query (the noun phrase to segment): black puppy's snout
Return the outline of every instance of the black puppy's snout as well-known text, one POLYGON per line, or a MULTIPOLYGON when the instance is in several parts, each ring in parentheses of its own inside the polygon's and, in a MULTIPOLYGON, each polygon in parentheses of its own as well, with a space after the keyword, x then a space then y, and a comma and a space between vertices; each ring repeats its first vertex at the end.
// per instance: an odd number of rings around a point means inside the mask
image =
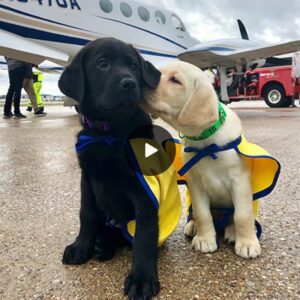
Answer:
POLYGON ((131 78, 123 78, 120 82, 120 86, 125 90, 132 90, 136 88, 137 86, 136 82, 131 78))

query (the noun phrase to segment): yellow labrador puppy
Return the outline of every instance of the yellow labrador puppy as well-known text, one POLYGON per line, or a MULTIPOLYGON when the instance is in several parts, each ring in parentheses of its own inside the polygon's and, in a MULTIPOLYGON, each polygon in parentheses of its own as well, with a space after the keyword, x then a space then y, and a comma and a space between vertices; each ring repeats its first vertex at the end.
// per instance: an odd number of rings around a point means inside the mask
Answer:
MULTIPOLYGON (((225 230, 225 238, 231 242, 235 242, 235 253, 244 258, 253 258, 261 255, 261 248, 256 233, 252 202, 252 190, 249 171, 237 152, 232 150, 217 153, 217 159, 207 156, 202 159, 188 171, 188 185, 192 200, 193 218, 187 225, 185 229, 185 234, 193 237, 192 244, 193 248, 204 253, 217 251, 216 233, 210 207, 234 207, 234 224, 229 224, 225 230)), ((161 68, 161 80, 157 89, 146 93, 146 101, 145 108, 156 117, 160 117, 182 134, 184 147, 203 149, 212 143, 221 146, 226 145, 240 137, 242 130, 241 123, 237 115, 230 109, 224 105, 222 106, 226 116, 226 120, 214 134, 204 139, 195 140, 184 137, 195 137, 214 124, 219 118, 218 98, 208 77, 198 68, 188 63, 176 61, 161 68)), ((196 154, 192 153, 184 153, 184 162, 188 161, 196 154)))

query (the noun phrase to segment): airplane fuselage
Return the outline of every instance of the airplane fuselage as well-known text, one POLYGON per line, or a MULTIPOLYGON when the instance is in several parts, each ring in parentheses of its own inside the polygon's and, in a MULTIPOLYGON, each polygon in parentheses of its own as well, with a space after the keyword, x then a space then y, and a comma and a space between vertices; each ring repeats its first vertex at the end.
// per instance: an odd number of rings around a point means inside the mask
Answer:
POLYGON ((200 42, 190 36, 178 16, 167 10, 132 1, 119 1, 65 0, 41 0, 37 1, 21 0, 2 1, 0 5, 0 28, 7 31, 52 47, 74 56, 80 48, 90 41, 98 38, 110 36, 117 38, 133 45, 148 59, 152 61, 175 59, 178 53, 200 42))

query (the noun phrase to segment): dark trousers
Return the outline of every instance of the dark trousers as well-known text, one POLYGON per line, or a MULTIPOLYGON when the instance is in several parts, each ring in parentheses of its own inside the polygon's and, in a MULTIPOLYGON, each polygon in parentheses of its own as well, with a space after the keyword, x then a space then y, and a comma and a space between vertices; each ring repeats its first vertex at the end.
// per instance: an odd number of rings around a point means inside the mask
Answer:
POLYGON ((9 114, 11 111, 12 102, 14 101, 14 113, 20 113, 20 105, 22 86, 26 68, 25 69, 25 66, 9 71, 9 87, 8 92, 6 96, 6 99, 4 109, 4 114, 9 114))

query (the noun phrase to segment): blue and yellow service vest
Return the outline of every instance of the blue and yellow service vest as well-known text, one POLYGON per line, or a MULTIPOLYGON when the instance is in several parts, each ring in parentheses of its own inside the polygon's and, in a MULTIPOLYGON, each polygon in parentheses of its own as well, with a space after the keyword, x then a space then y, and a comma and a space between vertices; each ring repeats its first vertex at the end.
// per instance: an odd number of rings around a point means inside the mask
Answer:
MULTIPOLYGON (((204 157, 209 156, 213 159, 217 159, 219 151, 220 152, 234 149, 241 157, 250 170, 253 196, 253 212, 256 220, 257 234, 259 238, 261 234, 261 227, 258 221, 259 205, 259 199, 266 196, 272 192, 277 182, 280 172, 280 163, 265 150, 259 146, 248 142, 243 135, 234 141, 224 146, 220 146, 213 144, 203 149, 188 147, 183 150, 186 152, 192 152, 196 155, 184 165, 182 155, 182 146, 178 140, 166 141, 165 148, 168 153, 171 149, 171 143, 176 143, 176 157, 173 163, 174 168, 177 170, 177 179, 178 183, 187 183, 187 172, 198 162, 204 157)), ((217 233, 223 231, 228 223, 234 211, 234 208, 211 208, 223 212, 223 216, 214 221, 217 233)), ((190 196, 187 189, 186 197, 187 215, 188 221, 191 217, 192 213, 192 205, 190 196)))
MULTIPOLYGON (((258 221, 259 203, 259 199, 271 193, 277 182, 280 172, 280 163, 274 158, 264 149, 254 144, 249 143, 244 137, 239 137, 238 139, 224 146, 220 146, 213 144, 203 149, 189 148, 185 148, 184 151, 189 152, 194 152, 195 156, 184 165, 182 155, 182 146, 178 140, 169 140, 164 143, 165 152, 159 150, 160 156, 157 156, 158 161, 156 165, 164 164, 168 158, 166 154, 172 152, 172 144, 175 143, 176 147, 176 156, 171 167, 165 171, 157 175, 144 175, 142 171, 145 159, 144 152, 139 149, 143 149, 147 140, 139 138, 130 140, 128 148, 132 159, 136 167, 136 174, 141 184, 151 199, 155 207, 158 211, 159 227, 159 234, 158 245, 164 243, 174 230, 179 222, 181 213, 181 202, 177 182, 180 184, 187 182, 187 172, 195 164, 204 157, 209 156, 213 159, 217 159, 218 152, 234 149, 242 158, 251 171, 251 179, 253 195, 253 212, 256 220, 257 234, 259 238, 261 234, 261 227, 258 221)), ((124 143, 125 141, 108 135, 98 137, 86 136, 80 136, 76 146, 77 153, 81 152, 89 145, 95 143, 102 143, 106 145, 110 145, 114 143, 124 143)), ((222 216, 214 221, 217 233, 224 230, 234 211, 233 208, 211 208, 222 211, 222 216)), ((127 224, 120 225, 126 238, 132 241, 135 233, 135 220, 129 220, 127 224)), ((187 214, 189 220, 192 213, 192 208, 190 196, 187 188, 186 199, 187 214)), ((156 149, 162 146, 156 144, 156 149)))
MULTIPOLYGON (((77 154, 85 149, 88 145, 96 143, 102 143, 107 146, 111 145, 115 142, 120 143, 127 143, 127 149, 130 155, 131 160, 135 165, 136 174, 141 184, 151 199, 158 212, 159 232, 158 244, 160 245, 165 242, 174 230, 179 222, 182 208, 176 177, 176 172, 172 166, 168 168, 163 172, 156 175, 155 168, 157 166, 165 163, 169 158, 164 150, 158 151, 159 155, 155 155, 157 158, 157 164, 153 164, 154 171, 154 175, 144 175, 142 171, 143 169, 143 162, 145 162, 145 152, 140 150, 143 149, 147 139, 138 138, 132 139, 128 142, 116 138, 109 135, 99 136, 97 137, 80 135, 76 147, 77 154)), ((135 220, 129 220, 127 224, 118 224, 122 229, 124 235, 128 240, 132 241, 135 233, 135 220)), ((156 143, 155 143, 157 149, 163 147, 156 143)), ((151 140, 151 144, 153 144, 153 140, 151 140)))

